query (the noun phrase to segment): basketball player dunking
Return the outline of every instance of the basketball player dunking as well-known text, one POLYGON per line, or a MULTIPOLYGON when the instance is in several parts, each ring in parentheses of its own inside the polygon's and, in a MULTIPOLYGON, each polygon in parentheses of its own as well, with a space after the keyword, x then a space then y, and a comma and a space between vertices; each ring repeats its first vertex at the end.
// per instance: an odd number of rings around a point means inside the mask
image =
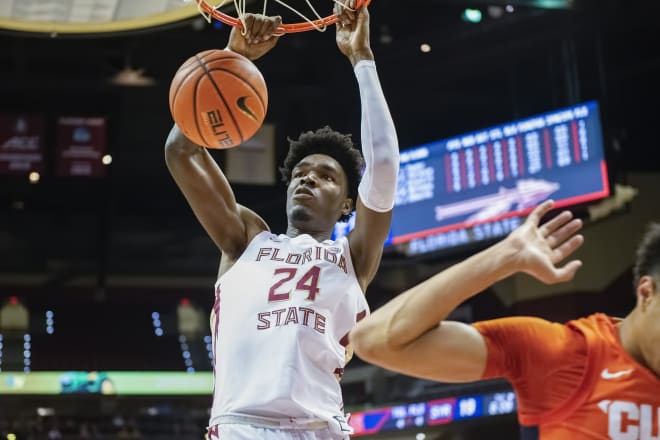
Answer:
POLYGON ((548 284, 570 280, 582 263, 574 260, 561 267, 556 267, 582 244, 583 238, 576 233, 582 225, 566 211, 541 226, 538 221, 553 207, 549 201, 534 210, 525 223, 504 240, 416 286, 391 301, 358 324, 350 336, 357 353, 365 360, 402 373, 444 382, 464 382, 503 377, 509 380, 516 392, 522 439, 562 440, 575 439, 651 440, 660 438, 660 224, 651 225, 638 248, 635 269, 636 306, 623 320, 598 313, 562 324, 531 317, 512 317, 468 324, 444 320, 453 308, 497 281, 517 272, 525 272, 548 284))
MULTIPOLYGON (((326 440, 347 438, 351 431, 344 416, 341 392, 338 380, 349 357, 348 333, 369 310, 363 294, 379 266, 383 245, 389 230, 398 174, 398 147, 395 129, 378 79, 369 42, 369 15, 365 8, 355 11, 341 9, 335 38, 339 49, 352 62, 359 87, 362 107, 361 139, 365 168, 361 178, 362 158, 349 137, 327 127, 304 133, 290 143, 290 150, 281 170, 287 186, 286 210, 288 221, 286 234, 275 235, 255 212, 237 203, 226 177, 206 150, 186 139, 174 125, 165 147, 167 166, 198 219, 222 253, 211 321, 214 352, 214 396, 209 428, 209 437, 234 440, 279 439, 326 440), (329 239, 336 222, 349 216, 355 210, 355 226, 348 236, 334 241, 329 239)), ((247 15, 244 37, 236 28, 231 33, 228 48, 254 60, 270 50, 276 43, 274 32, 280 22, 279 18, 247 15)))

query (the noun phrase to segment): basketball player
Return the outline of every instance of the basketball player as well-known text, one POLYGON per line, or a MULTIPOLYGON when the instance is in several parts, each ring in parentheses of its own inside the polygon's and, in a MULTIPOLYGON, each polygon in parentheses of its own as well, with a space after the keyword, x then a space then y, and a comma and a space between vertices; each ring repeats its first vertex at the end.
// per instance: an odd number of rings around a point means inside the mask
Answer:
MULTIPOLYGON (((349 137, 327 127, 303 133, 290 143, 290 150, 281 169, 287 188, 286 210, 288 226, 285 234, 275 235, 256 213, 237 203, 227 179, 207 151, 186 139, 175 125, 165 147, 167 165, 199 221, 222 253, 216 289, 216 300, 211 319, 214 353, 214 395, 208 437, 233 440, 276 439, 326 440, 347 439, 351 431, 345 419, 338 377, 342 374, 348 353, 348 333, 369 311, 363 294, 379 266, 383 244, 389 231, 399 165, 396 132, 379 82, 369 41, 369 17, 367 9, 338 11, 341 19, 336 32, 336 44, 353 65, 360 92, 362 109, 361 138, 365 169, 361 178, 362 158, 349 137), (331 242, 330 235, 336 222, 349 216, 356 210, 354 228, 347 237, 331 242)), ((280 22, 279 18, 247 15, 244 37, 237 29, 232 30, 228 47, 252 59, 257 58, 275 46, 274 32, 280 22)))
POLYGON ((446 382, 464 382, 503 377, 511 382, 517 394, 519 419, 524 439, 659 439, 660 408, 660 223, 651 227, 638 248, 635 275, 637 305, 625 319, 617 319, 599 313, 561 325, 531 317, 502 318, 468 325, 444 320, 456 306, 499 280, 518 272, 525 272, 548 284, 570 280, 582 263, 576 259, 561 267, 556 266, 575 251, 583 242, 582 236, 576 234, 582 224, 567 211, 539 227, 540 218, 552 208, 552 202, 546 202, 535 209, 523 225, 504 240, 416 286, 391 301, 358 324, 351 334, 351 341, 357 353, 367 361, 409 375, 446 382))

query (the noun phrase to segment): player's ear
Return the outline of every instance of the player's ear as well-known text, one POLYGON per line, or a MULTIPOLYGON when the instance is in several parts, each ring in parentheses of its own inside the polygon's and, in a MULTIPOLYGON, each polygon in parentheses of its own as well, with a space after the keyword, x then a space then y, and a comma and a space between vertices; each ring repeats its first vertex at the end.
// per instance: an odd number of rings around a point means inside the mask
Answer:
POLYGON ((342 204, 342 215, 349 215, 353 210, 353 200, 350 198, 345 198, 342 204))
POLYGON ((656 286, 652 277, 646 275, 641 277, 638 283, 637 290, 637 305, 640 307, 641 311, 645 311, 657 292, 656 290, 656 286))

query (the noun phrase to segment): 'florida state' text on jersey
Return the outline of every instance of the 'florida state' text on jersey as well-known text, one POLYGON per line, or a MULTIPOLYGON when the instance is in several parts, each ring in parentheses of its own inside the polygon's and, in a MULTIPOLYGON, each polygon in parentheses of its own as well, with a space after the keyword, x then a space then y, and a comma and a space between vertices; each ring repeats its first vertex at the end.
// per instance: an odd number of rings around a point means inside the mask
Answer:
POLYGON ((214 395, 210 426, 214 425, 214 419, 223 415, 242 415, 281 418, 318 418, 329 420, 344 413, 341 392, 336 375, 343 372, 348 332, 369 310, 353 268, 347 238, 319 243, 307 233, 293 238, 264 231, 255 237, 237 261, 216 283, 216 300, 211 319, 214 355, 214 395))

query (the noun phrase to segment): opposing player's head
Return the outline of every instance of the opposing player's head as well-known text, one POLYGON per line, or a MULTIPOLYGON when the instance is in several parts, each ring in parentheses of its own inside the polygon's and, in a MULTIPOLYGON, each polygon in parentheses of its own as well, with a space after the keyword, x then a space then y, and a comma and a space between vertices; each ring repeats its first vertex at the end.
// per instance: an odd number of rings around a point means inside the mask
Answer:
POLYGON ((305 230, 322 231, 330 231, 338 220, 347 220, 354 209, 357 198, 357 189, 360 181, 363 162, 361 154, 355 147, 350 136, 337 132, 326 126, 315 131, 304 132, 295 140, 289 139, 290 145, 289 151, 280 170, 284 181, 287 185, 287 215, 289 224, 305 230))
POLYGON ((641 356, 646 362, 648 367, 660 375, 660 223, 653 223, 648 228, 637 250, 637 256, 634 271, 637 303, 632 315, 635 316, 635 325, 639 330, 637 334, 639 339, 638 343, 641 356))

